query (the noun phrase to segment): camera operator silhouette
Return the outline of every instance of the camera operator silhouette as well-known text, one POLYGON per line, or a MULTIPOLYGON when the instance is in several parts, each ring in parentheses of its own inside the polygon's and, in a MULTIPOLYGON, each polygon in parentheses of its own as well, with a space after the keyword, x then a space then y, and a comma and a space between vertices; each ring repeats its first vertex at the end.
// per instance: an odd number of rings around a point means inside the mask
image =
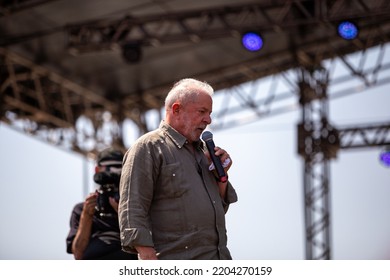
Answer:
POLYGON ((102 259, 110 259, 114 260, 129 259, 137 259, 136 255, 124 252, 121 248, 118 217, 119 183, 122 168, 123 152, 111 148, 107 148, 98 154, 95 169, 94 180, 99 186, 95 193, 90 193, 86 198, 84 202, 77 203, 73 208, 70 221, 70 230, 66 239, 67 253, 72 254, 76 260, 87 259, 91 260, 102 259))

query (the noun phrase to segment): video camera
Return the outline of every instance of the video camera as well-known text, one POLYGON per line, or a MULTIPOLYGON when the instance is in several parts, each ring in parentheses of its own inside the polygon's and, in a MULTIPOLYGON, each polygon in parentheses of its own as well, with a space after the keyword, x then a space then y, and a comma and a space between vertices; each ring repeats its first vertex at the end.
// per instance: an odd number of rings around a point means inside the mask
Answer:
POLYGON ((116 202, 119 202, 119 187, 115 184, 103 184, 105 185, 101 185, 97 191, 98 195, 97 199, 96 210, 99 215, 103 217, 106 216, 112 216, 117 214, 115 210, 112 207, 109 202, 109 198, 112 197, 114 198, 116 202))
POLYGON ((117 212, 113 208, 109 202, 109 198, 112 197, 114 198, 116 202, 119 202, 119 184, 122 165, 123 154, 119 151, 114 150, 110 148, 103 151, 98 155, 97 164, 94 177, 94 182, 100 185, 97 191, 98 194, 96 208, 96 214, 101 217, 105 217, 116 216, 117 212))

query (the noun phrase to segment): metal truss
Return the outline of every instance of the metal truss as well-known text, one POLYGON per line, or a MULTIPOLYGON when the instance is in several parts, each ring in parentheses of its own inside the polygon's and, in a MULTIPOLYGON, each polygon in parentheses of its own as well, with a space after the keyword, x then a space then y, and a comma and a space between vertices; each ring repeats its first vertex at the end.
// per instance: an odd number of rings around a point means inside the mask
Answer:
POLYGON ((68 47, 75 53, 79 53, 114 49, 127 43, 136 43, 142 46, 158 46, 180 42, 189 42, 196 43, 200 41, 231 36, 239 37, 245 31, 254 30, 261 32, 275 31, 280 32, 285 29, 300 28, 320 23, 326 26, 347 19, 375 18, 376 22, 383 18, 388 19, 390 12, 390 3, 386 1, 371 1, 365 0, 351 1, 337 0, 333 1, 319 0, 306 0, 280 1, 261 1, 253 3, 219 7, 192 11, 164 14, 133 16, 129 16, 119 19, 105 19, 74 24, 66 26, 68 37, 68 47))
POLYGON ((308 69, 304 68, 299 69, 298 78, 298 84, 300 92, 300 101, 302 113, 302 119, 298 127, 298 154, 304 159, 304 173, 303 177, 304 187, 305 224, 306 246, 306 259, 331 259, 331 233, 330 194, 331 188, 329 184, 330 172, 330 160, 336 157, 340 149, 352 149, 379 146, 386 146, 390 144, 390 123, 376 124, 338 129, 328 122, 328 111, 329 101, 328 97, 329 73, 327 69, 320 66, 308 69))
MULTIPOLYGON (((248 124, 270 117, 298 110, 300 106, 299 102, 300 96, 299 76, 296 70, 292 69, 268 77, 265 79, 260 79, 221 91, 221 94, 215 96, 216 101, 214 105, 214 117, 212 126, 213 130, 219 130, 232 128, 236 126, 248 124)), ((327 87, 328 89, 327 96, 330 101, 361 93, 368 89, 385 85, 390 83, 390 61, 384 59, 385 54, 390 52, 390 44, 382 44, 377 47, 355 53, 351 55, 341 55, 331 59, 322 62, 322 67, 327 69, 329 74, 327 87), (339 72, 343 74, 335 74, 339 72)))
MULTIPOLYGON (((308 66, 317 64, 324 60, 367 49, 390 40, 390 2, 384 0, 380 1, 362 0, 353 1, 339 0, 328 1, 324 0, 304 0, 280 1, 260 1, 255 3, 218 7, 205 10, 185 11, 152 15, 135 15, 117 19, 102 19, 57 27, 28 34, 0 38, 0 46, 5 47, 55 32, 63 31, 67 34, 69 50, 75 53, 89 52, 120 48, 128 43, 136 43, 144 47, 161 46, 176 43, 187 43, 196 44, 204 40, 227 37, 239 37, 243 31, 254 30, 283 37, 282 45, 292 45, 290 47, 245 61, 194 75, 197 78, 209 81, 217 91, 267 76, 274 75, 303 65, 308 66), (341 20, 357 20, 360 30, 359 38, 348 44, 335 33, 336 24, 341 20), (316 32, 312 32, 314 25, 316 32)), ((163 84, 126 95, 122 101, 125 107, 138 107, 143 112, 150 109, 159 109, 171 84, 163 84), (132 97, 141 96, 139 100, 132 97)))
POLYGON ((99 149, 102 144, 124 147, 118 129, 112 129, 103 137, 102 132, 113 117, 117 119, 118 105, 91 91, 71 81, 12 52, 0 48, 1 71, 0 76, 0 108, 3 121, 22 128, 25 132, 39 136, 51 143, 83 153, 92 152, 99 149), (85 125, 76 134, 79 124, 83 119, 93 127, 84 132, 85 125), (93 141, 91 148, 85 147, 83 143, 88 143, 90 147, 93 141))
POLYGON ((305 224, 306 244, 306 259, 331 259, 331 249, 330 242, 331 238, 330 223, 330 208, 329 165, 329 160, 336 156, 338 148, 338 138, 336 130, 328 123, 328 105, 327 90, 329 73, 327 69, 320 67, 313 69, 301 68, 299 72, 300 103, 302 107, 302 118, 301 122, 298 126, 298 154, 302 156, 304 160, 304 181, 305 224))
MULTIPOLYGON (((129 104, 125 100, 111 101, 73 82, 6 49, 0 49, 1 72, 0 89, 2 120, 16 126, 29 133, 39 136, 51 143, 86 154, 93 153, 103 146, 118 145, 124 148, 129 145, 123 142, 123 126, 127 119, 136 124, 141 134, 153 128, 143 112, 130 109, 136 105, 134 100, 129 104)), ((297 81, 296 71, 286 71, 268 78, 268 86, 263 90, 259 90, 264 80, 256 80, 248 84, 234 87, 217 93, 215 99, 212 130, 218 130, 225 129, 299 109, 300 90, 297 81)), ((358 56, 358 63, 352 63, 349 56, 343 56, 330 60, 323 65, 330 70, 342 66, 348 70, 343 76, 329 76, 328 85, 329 92, 327 96, 330 100, 347 96, 369 88, 390 83, 390 62, 383 60, 385 51, 389 49, 389 45, 376 46, 375 57, 369 57, 367 50, 354 54, 355 60, 358 56), (367 60, 375 63, 366 64, 367 60), (337 91, 332 88, 343 88, 337 91)))
POLYGON ((306 259, 331 259, 331 232, 330 197, 331 186, 329 185, 330 171, 330 160, 336 156, 339 149, 345 149, 364 148, 376 146, 385 146, 390 145, 390 123, 347 128, 338 130, 330 125, 327 121, 326 114, 324 114, 327 103, 326 99, 320 98, 320 100, 313 101, 303 106, 303 121, 298 127, 298 151, 304 160, 304 197, 305 219, 305 238, 306 259), (312 117, 317 114, 321 117, 316 120, 312 117))
POLYGON ((390 145, 390 122, 387 123, 377 124, 363 125, 357 125, 353 127, 345 128, 339 128, 338 131, 340 139, 340 149, 348 149, 365 148, 370 147, 385 146, 390 145))

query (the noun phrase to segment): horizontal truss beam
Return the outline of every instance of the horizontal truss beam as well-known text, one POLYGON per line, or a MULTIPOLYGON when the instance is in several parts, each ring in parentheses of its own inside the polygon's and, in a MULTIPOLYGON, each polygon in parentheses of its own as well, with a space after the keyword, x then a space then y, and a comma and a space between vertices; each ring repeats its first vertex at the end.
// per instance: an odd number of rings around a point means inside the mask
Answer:
POLYGON ((373 124, 362 126, 358 126, 340 129, 338 129, 339 136, 340 140, 340 149, 351 149, 372 147, 385 146, 390 145, 390 123, 384 123, 382 124, 373 124))
POLYGON ((280 32, 287 29, 308 26, 315 24, 331 25, 345 19, 373 19, 377 22, 383 19, 390 19, 390 3, 386 1, 345 1, 341 0, 331 1, 320 0, 314 1, 296 0, 294 1, 274 1, 270 2, 245 4, 212 8, 205 10, 183 11, 175 13, 135 16, 127 16, 121 19, 107 20, 97 20, 73 24, 65 27, 68 37, 68 46, 75 52, 87 52, 113 49, 118 45, 122 45, 128 42, 136 42, 144 46, 159 46, 163 44, 182 42, 189 42, 196 43, 202 40, 221 38, 225 37, 238 36, 245 31, 254 30, 261 32, 275 31, 280 32))

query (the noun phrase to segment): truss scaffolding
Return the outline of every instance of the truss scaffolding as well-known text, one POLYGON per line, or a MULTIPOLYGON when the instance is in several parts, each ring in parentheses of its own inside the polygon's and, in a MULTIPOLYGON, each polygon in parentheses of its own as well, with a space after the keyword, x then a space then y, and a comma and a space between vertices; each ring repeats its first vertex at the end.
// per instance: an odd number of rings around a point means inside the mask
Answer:
MULTIPOLYGON (((365 90, 390 83, 390 61, 385 60, 385 52, 390 50, 390 2, 385 0, 380 1, 306 0, 284 1, 278 0, 210 8, 206 10, 195 10, 136 16, 127 16, 119 18, 108 18, 69 24, 28 34, 4 36, 0 39, 0 112, 1 121, 53 144, 92 157, 105 147, 110 146, 125 150, 130 146, 125 140, 125 124, 129 121, 137 127, 137 137, 154 128, 147 116, 151 111, 155 111, 161 120, 161 106, 173 81, 111 96, 92 90, 58 72, 49 64, 43 65, 18 53, 11 47, 38 37, 61 31, 66 35, 66 48, 74 54, 82 56, 87 53, 118 50, 130 43, 138 45, 142 48, 156 48, 173 44, 190 44, 194 46, 202 42, 219 38, 233 37, 238 39, 243 32, 254 28, 260 32, 272 34, 276 42, 288 46, 270 53, 216 68, 208 69, 195 74, 195 78, 209 81, 217 91, 212 129, 221 130, 253 122, 268 117, 301 109, 301 120, 297 127, 298 137, 297 152, 303 159, 306 259, 332 259, 331 240, 330 163, 341 150, 383 146, 390 145, 390 124, 387 119, 382 123, 339 127, 329 121, 329 104, 331 100, 357 94, 365 90), (359 23, 360 33, 358 39, 347 42, 335 34, 334 29, 338 22, 345 19, 354 20, 359 23), (259 86, 265 76, 271 81, 265 91, 259 92, 259 86), (335 74, 331 71, 337 66, 346 70, 341 74, 335 74), (283 30, 287 30, 295 36, 286 35, 283 30), (309 31, 314 24, 318 29, 309 31), (368 51, 375 49, 374 56, 368 51)), ((6 1, 0 5, 0 19, 24 10, 56 1, 6 1)))

